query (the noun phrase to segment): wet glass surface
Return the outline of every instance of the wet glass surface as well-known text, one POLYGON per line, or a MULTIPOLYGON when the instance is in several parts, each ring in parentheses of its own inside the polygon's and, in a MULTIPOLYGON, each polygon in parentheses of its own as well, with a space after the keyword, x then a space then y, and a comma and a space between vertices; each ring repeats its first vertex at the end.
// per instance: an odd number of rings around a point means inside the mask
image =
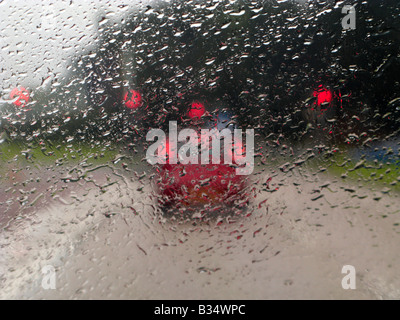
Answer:
POLYGON ((0 298, 25 298, 244 299, 291 298, 362 299, 395 299, 400 297, 399 255, 400 225, 399 118, 400 112, 399 1, 363 1, 355 5, 356 23, 353 29, 344 30, 342 7, 353 4, 345 1, 117 1, 6 1, 0 4, 0 298), (221 144, 217 154, 205 147, 202 130, 233 133, 242 130, 240 138, 232 135, 231 146, 221 144), (153 128, 166 133, 156 154, 165 162, 149 164, 148 152, 156 142, 147 138, 153 128), (355 266, 357 290, 344 290, 342 285, 343 265, 355 266), (190 128, 195 136, 189 143, 184 139, 173 146, 173 123, 178 133, 190 128), (209 163, 185 163, 184 143, 200 160, 208 159, 209 163), (46 287, 47 265, 55 276, 55 290, 46 287), (242 176, 237 171, 247 165, 251 170, 242 176), (254 132, 252 139, 246 140, 245 132, 254 132), (239 156, 248 156, 242 164, 239 156))

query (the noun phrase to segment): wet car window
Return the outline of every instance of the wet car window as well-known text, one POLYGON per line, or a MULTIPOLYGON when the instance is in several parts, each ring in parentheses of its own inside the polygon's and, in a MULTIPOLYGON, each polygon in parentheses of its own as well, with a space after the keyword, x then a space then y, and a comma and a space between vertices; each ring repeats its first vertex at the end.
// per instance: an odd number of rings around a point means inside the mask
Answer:
POLYGON ((400 213, 399 131, 400 101, 400 7, 398 1, 280 1, 209 0, 199 1, 54 1, 0 1, 0 270, 1 298, 98 299, 102 298, 163 299, 262 299, 275 298, 392 299, 400 297, 399 267, 400 213))

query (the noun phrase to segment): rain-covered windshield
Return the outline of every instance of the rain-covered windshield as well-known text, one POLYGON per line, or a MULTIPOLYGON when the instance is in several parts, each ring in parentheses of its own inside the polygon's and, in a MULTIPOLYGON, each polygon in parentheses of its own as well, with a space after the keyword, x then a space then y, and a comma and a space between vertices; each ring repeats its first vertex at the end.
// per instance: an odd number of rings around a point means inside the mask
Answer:
POLYGON ((400 299, 398 244, 400 240, 400 124, 400 6, 397 0, 376 1, 284 0, 226 0, 166 1, 2 0, 0 8, 0 298, 34 298, 233 299, 302 298, 367 299, 400 299))

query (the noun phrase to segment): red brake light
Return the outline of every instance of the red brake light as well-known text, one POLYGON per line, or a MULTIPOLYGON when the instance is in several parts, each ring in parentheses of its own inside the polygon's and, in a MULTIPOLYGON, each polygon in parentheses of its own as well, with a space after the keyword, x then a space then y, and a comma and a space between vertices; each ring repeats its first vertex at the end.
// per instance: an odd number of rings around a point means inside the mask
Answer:
POLYGON ((13 102, 16 106, 24 108, 23 107, 29 102, 30 96, 29 92, 23 87, 17 87, 13 89, 10 94, 10 98, 13 99, 18 96, 17 100, 16 100, 13 102))
POLYGON ((325 88, 323 88, 321 89, 315 90, 313 94, 314 97, 317 97, 317 105, 320 106, 324 103, 331 103, 333 99, 333 96, 331 91, 325 88))
POLYGON ((188 116, 193 119, 194 118, 199 118, 206 112, 205 107, 202 103, 198 102, 193 102, 190 110, 189 111, 188 116))
POLYGON ((139 108, 142 104, 142 97, 139 91, 133 90, 128 90, 130 91, 126 92, 124 98, 125 106, 130 109, 135 109, 139 108))

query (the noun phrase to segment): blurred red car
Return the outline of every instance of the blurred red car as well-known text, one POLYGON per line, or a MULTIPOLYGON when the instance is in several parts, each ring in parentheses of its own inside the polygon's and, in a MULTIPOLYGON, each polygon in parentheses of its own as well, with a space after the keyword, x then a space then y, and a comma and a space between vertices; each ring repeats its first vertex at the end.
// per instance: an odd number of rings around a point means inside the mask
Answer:
MULTIPOLYGON (((234 160, 232 165, 224 163, 221 158, 220 164, 181 164, 183 163, 172 164, 168 161, 171 155, 166 154, 166 164, 160 165, 157 170, 159 177, 156 188, 160 196, 159 203, 162 208, 172 211, 182 208, 197 208, 202 207, 206 208, 242 206, 248 203, 248 197, 246 193, 247 177, 242 175, 237 175, 236 170, 236 165, 234 160)), ((229 113, 221 113, 211 121, 202 120, 202 117, 206 112, 204 105, 198 102, 193 102, 187 116, 194 121, 198 129, 206 127, 206 128, 215 127, 219 130, 227 127, 231 117, 229 113)), ((232 151, 243 150, 241 141, 234 141, 232 151)), ((164 150, 169 150, 169 145, 167 141, 164 150)))

